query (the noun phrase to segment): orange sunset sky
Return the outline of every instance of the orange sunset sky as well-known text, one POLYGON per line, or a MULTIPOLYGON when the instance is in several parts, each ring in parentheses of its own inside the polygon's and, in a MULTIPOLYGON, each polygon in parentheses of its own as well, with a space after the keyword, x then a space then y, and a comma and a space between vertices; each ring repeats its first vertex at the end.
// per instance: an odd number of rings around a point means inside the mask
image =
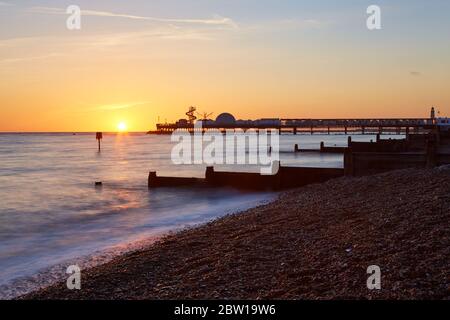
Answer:
POLYGON ((125 123, 129 131, 146 131, 153 128, 158 119, 172 121, 182 118, 190 105, 196 105, 200 111, 233 113, 237 118, 248 119, 268 117, 321 118, 367 117, 427 117, 431 106, 436 106, 443 116, 450 116, 450 36, 449 1, 321 1, 317 1, 238 0, 102 1, 7 1, 0 1, 0 131, 116 131, 119 123, 125 123), (366 28, 367 7, 374 2, 378 2, 382 10, 382 30, 370 31, 366 28), (83 9, 81 30, 66 29, 66 7, 75 3, 83 9))

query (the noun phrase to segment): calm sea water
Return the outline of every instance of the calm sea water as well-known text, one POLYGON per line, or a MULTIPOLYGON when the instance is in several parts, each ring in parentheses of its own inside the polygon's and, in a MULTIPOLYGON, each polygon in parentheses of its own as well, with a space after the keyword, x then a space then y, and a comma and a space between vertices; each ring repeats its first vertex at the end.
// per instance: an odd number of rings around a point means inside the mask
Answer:
MULTIPOLYGON (((122 252, 135 249, 170 231, 205 222, 232 212, 244 209, 269 201, 275 197, 275 193, 245 192, 229 189, 167 189, 147 190, 147 177, 149 170, 155 170, 162 175, 203 177, 205 168, 201 166, 176 166, 169 161, 172 145, 169 136, 148 136, 144 134, 114 135, 104 135, 101 154, 97 150, 94 134, 0 134, 0 298, 10 298, 47 284, 64 276, 67 265, 77 264, 83 267, 104 262, 122 252), (103 188, 94 188, 94 181, 103 181, 103 188)), ((294 154, 282 153, 281 160, 284 165, 301 166, 342 167, 342 156, 311 153, 294 154)), ((281 136, 281 151, 292 150, 295 143, 300 144, 301 148, 317 149, 321 140, 328 145, 346 146, 347 136, 342 135, 320 136, 299 135, 295 136, 281 136)), ((353 136, 354 140, 368 141, 375 136, 353 136)), ((255 169, 240 167, 241 171, 255 169)))

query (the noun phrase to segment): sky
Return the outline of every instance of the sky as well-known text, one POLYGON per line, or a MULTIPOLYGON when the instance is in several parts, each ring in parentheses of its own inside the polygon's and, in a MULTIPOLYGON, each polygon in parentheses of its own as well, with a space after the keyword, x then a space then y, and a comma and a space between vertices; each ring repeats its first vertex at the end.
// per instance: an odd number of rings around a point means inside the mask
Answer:
POLYGON ((120 122, 130 131, 146 131, 154 128, 156 122, 177 121, 192 104, 201 112, 214 112, 214 117, 223 112, 230 112, 240 119, 273 118, 347 118, 428 117, 431 106, 436 106, 443 116, 450 116, 450 0, 414 0, 324 0, 320 1, 288 0, 90 0, 50 1, 0 0, 0 131, 54 132, 99 131, 116 131, 120 122), (80 31, 66 28, 66 7, 77 4, 82 10, 80 31), (381 30, 368 30, 366 23, 368 5, 378 5, 381 9, 381 30))

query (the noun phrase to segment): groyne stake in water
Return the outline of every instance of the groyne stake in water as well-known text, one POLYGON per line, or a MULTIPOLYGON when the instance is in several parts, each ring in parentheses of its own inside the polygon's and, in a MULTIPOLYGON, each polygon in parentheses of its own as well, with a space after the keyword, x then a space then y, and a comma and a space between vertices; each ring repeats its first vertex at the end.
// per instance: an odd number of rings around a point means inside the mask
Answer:
POLYGON ((98 150, 100 153, 101 149, 101 141, 103 137, 103 136, 102 132, 97 132, 96 135, 96 139, 98 142, 98 150))

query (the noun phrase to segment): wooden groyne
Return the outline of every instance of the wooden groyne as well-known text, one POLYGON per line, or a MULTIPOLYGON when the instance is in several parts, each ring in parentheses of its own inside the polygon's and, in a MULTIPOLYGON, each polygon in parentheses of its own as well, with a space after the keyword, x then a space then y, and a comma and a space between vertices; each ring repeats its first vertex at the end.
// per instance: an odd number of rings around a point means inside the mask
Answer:
MULTIPOLYGON (((343 154, 350 148, 356 152, 404 152, 410 148, 410 142, 407 137, 407 139, 381 139, 379 134, 377 137, 377 141, 364 142, 360 142, 352 141, 352 137, 348 137, 348 141, 347 146, 326 146, 324 142, 320 143, 320 149, 301 149, 298 144, 294 144, 294 153, 309 152, 314 152, 338 154, 343 154)), ((414 135, 415 138, 413 138, 414 142, 420 144, 424 144, 425 140, 424 135, 414 135)), ((418 148, 423 150, 423 147, 418 148)))
POLYGON ((400 140, 385 140, 377 139, 377 142, 368 143, 364 142, 351 142, 344 155, 344 169, 346 175, 360 176, 374 174, 393 170, 411 168, 430 168, 438 166, 450 164, 450 137, 448 133, 444 132, 435 132, 427 135, 408 135, 406 139, 400 140))
POLYGON ((148 179, 148 188, 187 186, 227 187, 232 187, 240 189, 265 190, 278 190, 298 187, 313 183, 324 182, 344 175, 344 169, 334 168, 319 168, 297 167, 286 167, 280 166, 278 172, 274 175, 262 175, 258 173, 236 172, 226 172, 216 171, 213 166, 207 168, 205 174, 205 178, 190 178, 162 177, 158 176, 156 172, 150 172, 148 179))
MULTIPOLYGON (((384 140, 377 136, 377 141, 365 142, 355 142, 349 137, 347 147, 327 147, 322 143, 318 152, 344 153, 344 168, 323 168, 291 167, 279 166, 278 172, 274 175, 262 175, 258 173, 234 172, 225 172, 217 171, 212 167, 207 167, 204 178, 159 177, 155 171, 148 173, 148 188, 167 187, 190 186, 225 187, 232 187, 242 189, 265 190, 279 190, 298 187, 313 183, 318 183, 346 175, 359 176, 374 174, 399 169, 432 167, 450 164, 450 134, 437 132, 426 135, 408 135, 406 139, 394 139, 384 140)), ((302 152, 296 144, 293 152, 302 152)))
POLYGON ((321 144, 319 149, 306 149, 300 148, 298 144, 294 144, 294 153, 317 152, 320 153, 328 153, 343 154, 347 148, 348 147, 329 146, 325 146, 324 142, 319 143, 321 144))
POLYGON ((148 177, 148 188, 165 187, 175 187, 186 186, 201 185, 205 182, 204 179, 196 178, 174 177, 163 177, 157 176, 157 172, 151 171, 148 177))

